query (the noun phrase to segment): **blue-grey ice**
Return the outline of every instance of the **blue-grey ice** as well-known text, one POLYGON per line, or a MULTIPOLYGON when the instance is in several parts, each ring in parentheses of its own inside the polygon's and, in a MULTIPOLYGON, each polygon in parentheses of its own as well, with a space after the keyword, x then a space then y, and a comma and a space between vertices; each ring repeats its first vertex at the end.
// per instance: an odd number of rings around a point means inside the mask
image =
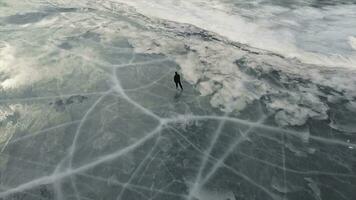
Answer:
POLYGON ((356 198, 356 2, 352 0, 319 1, 315 0, 285 1, 273 0, 16 0, 0 0, 0 200, 352 200, 356 198), (184 92, 176 90, 173 78, 175 71, 181 75, 184 92))

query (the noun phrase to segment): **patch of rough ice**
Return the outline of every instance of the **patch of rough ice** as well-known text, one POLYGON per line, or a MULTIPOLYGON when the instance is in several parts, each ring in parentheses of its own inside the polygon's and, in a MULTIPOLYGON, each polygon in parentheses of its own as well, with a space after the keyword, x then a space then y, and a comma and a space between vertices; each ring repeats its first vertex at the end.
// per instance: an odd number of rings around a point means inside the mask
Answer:
POLYGON ((328 108, 325 104, 320 101, 320 99, 312 94, 308 93, 295 94, 291 93, 285 97, 280 97, 272 98, 271 103, 266 106, 271 109, 276 111, 277 113, 275 117, 276 122, 281 125, 303 125, 308 118, 321 119, 327 119, 328 115, 327 114, 328 108))
POLYGON ((5 89, 14 88, 22 85, 29 84, 33 83, 34 81, 38 80, 41 75, 34 69, 34 64, 31 58, 25 58, 16 54, 16 48, 5 42, 0 43, 0 72, 4 78, 0 80, 0 87, 5 89))
POLYGON ((349 111, 356 112, 356 102, 350 102, 346 104, 346 107, 349 111))
POLYGON ((21 86, 28 85, 40 80, 44 77, 51 77, 56 76, 55 73, 51 73, 49 68, 40 68, 37 59, 39 59, 29 55, 21 55, 18 51, 16 47, 7 43, 3 42, 0 46, 0 72, 4 78, 0 80, 0 87, 6 89, 10 89, 17 88, 21 86))

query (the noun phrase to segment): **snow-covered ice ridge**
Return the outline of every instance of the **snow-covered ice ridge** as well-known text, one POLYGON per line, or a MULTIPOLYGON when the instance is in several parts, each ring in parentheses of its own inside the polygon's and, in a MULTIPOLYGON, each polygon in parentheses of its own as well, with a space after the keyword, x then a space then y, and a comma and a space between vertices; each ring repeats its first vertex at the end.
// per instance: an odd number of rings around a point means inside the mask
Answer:
POLYGON ((346 0, 322 1, 307 0, 293 1, 255 0, 248 1, 244 0, 167 0, 163 1, 159 0, 114 0, 114 2, 120 2, 131 6, 141 13, 147 16, 183 23, 191 24, 201 28, 218 34, 224 36, 230 40, 240 42, 255 47, 272 51, 291 58, 297 58, 305 63, 317 64, 321 65, 334 67, 338 66, 355 68, 356 64, 356 53, 353 48, 352 38, 355 37, 356 31, 356 15, 354 11, 356 9, 356 5, 354 1, 346 0))
POLYGON ((355 163, 356 133, 355 71, 351 68, 330 67, 308 64, 271 51, 254 48, 193 25, 145 16, 132 7, 112 1, 65 1, 29 1, 23 2, 5 1, 0 8, 0 82, 2 88, 0 92, 0 199, 149 199, 197 199, 201 200, 252 199, 355 199, 355 163), (176 92, 172 83, 172 74, 177 70, 183 74, 185 89, 183 93, 176 92))

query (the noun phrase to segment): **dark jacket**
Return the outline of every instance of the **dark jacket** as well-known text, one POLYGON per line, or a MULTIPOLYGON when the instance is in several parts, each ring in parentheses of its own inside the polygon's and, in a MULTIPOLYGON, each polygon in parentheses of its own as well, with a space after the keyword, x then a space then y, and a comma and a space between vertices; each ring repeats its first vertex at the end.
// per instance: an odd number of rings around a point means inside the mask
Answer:
POLYGON ((175 74, 174 78, 174 82, 180 82, 180 75, 179 74, 175 74))

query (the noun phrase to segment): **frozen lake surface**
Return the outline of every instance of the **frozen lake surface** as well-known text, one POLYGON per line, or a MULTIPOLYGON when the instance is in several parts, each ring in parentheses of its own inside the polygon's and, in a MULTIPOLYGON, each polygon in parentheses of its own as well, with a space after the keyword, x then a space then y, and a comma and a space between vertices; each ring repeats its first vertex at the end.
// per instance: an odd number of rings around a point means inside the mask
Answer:
POLYGON ((9 200, 229 200, 356 200, 356 25, 356 7, 353 1, 295 1, 169 0, 77 0, 32 0, 24 1, 2 0, 0 4, 0 200, 9 200), (184 91, 176 91, 173 80, 174 71, 181 73, 184 91))

